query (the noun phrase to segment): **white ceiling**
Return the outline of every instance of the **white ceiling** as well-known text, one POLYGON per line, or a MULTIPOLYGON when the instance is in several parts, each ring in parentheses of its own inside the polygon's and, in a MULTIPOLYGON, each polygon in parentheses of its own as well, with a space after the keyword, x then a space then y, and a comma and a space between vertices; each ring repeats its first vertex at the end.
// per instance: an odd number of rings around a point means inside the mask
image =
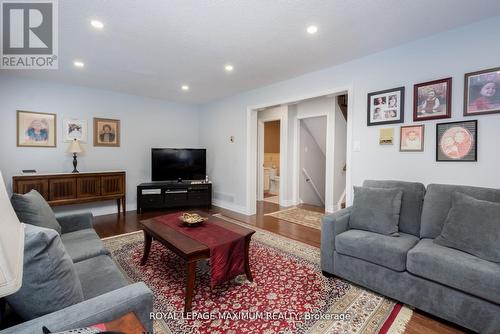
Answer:
POLYGON ((6 73, 118 91, 179 102, 204 103, 343 62, 442 31, 500 14, 500 1, 494 0, 248 0, 60 0, 59 5, 59 71, 2 71, 6 73), (106 26, 99 32, 90 26, 90 19, 100 19, 106 26), (316 24, 320 31, 312 37, 304 31, 309 24, 316 24), (85 69, 76 69, 72 62, 77 59, 85 61, 85 69), (223 66, 227 63, 234 64, 234 73, 226 73, 223 66), (179 88, 183 84, 188 84, 191 90, 185 93, 179 88))

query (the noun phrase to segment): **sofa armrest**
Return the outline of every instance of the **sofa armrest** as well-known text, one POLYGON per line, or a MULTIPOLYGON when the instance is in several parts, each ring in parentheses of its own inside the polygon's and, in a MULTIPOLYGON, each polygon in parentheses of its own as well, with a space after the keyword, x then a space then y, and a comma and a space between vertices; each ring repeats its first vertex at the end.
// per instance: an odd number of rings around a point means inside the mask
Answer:
POLYGON ((328 273, 333 274, 333 259, 335 247, 335 237, 341 233, 346 231, 349 229, 348 225, 351 211, 351 207, 335 212, 334 214, 326 215, 322 218, 321 231, 321 269, 328 273))
POLYGON ((55 217, 61 226, 61 232, 62 234, 76 231, 84 229, 92 228, 93 224, 93 216, 91 212, 86 212, 88 213, 70 214, 63 215, 55 217))
POLYGON ((54 332, 85 327, 114 320, 130 312, 134 312, 145 328, 147 332, 153 332, 153 327, 149 312, 152 312, 153 302, 153 294, 143 282, 139 282, 107 293, 43 316, 6 329, 0 333, 5 334, 42 334, 42 325, 54 332))

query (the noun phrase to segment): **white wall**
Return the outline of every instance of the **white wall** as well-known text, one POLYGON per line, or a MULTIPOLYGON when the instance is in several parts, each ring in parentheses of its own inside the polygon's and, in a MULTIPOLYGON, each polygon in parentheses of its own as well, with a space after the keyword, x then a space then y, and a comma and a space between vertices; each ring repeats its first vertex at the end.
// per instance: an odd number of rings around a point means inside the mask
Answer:
POLYGON ((474 24, 436 35, 337 66, 257 89, 212 103, 203 107, 201 122, 201 143, 211 151, 219 152, 216 160, 209 160, 209 168, 220 192, 227 194, 232 201, 232 205, 241 208, 248 208, 246 188, 247 167, 247 125, 248 107, 274 105, 348 89, 350 93, 350 138, 349 146, 356 140, 362 145, 359 152, 349 152, 352 184, 359 185, 366 179, 395 179, 425 182, 456 183, 500 188, 500 178, 491 176, 496 176, 500 160, 497 147, 500 140, 500 115, 479 116, 479 162, 435 162, 435 122, 426 122, 425 152, 421 153, 399 153, 397 147, 398 139, 393 147, 381 147, 377 140, 379 127, 366 127, 366 97, 368 92, 406 85, 405 119, 407 124, 412 123, 412 90, 414 84, 430 80, 453 76, 453 120, 463 119, 463 73, 500 65, 498 35, 500 28, 500 16, 474 24), (236 136, 236 144, 230 144, 224 139, 231 134, 236 136))
MULTIPOLYGON (((197 107, 171 103, 159 100, 106 91, 18 78, 2 75, 0 79, 0 113, 1 117, 0 168, 10 191, 12 175, 19 173, 21 169, 35 169, 41 172, 59 172, 72 170, 72 157, 64 152, 70 144, 63 142, 62 131, 62 122, 64 118, 86 119, 88 123, 88 141, 84 146, 85 153, 78 158, 78 170, 83 171, 122 170, 127 171, 127 210, 133 210, 136 206, 136 185, 151 180, 151 147, 199 147, 199 113, 197 107), (57 148, 16 148, 16 110, 57 113, 57 148), (100 147, 93 147, 92 139, 93 129, 93 117, 121 119, 121 148, 100 147)), ((59 207, 58 211, 80 210, 92 207, 92 211, 97 214, 116 212, 115 201, 97 204, 59 207)), ((212 152, 208 150, 208 158, 213 160, 212 152)))

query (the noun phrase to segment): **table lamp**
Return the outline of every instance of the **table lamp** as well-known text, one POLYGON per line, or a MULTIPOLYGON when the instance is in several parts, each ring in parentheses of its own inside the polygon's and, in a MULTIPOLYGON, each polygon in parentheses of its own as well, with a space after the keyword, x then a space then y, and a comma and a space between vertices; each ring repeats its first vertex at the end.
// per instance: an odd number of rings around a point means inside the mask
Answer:
POLYGON ((0 227, 1 231, 0 236, 0 298, 10 295, 16 292, 21 288, 23 272, 24 246, 24 224, 20 223, 19 219, 14 211, 9 198, 1 172, 0 173, 0 227))
POLYGON ((67 153, 72 153, 73 155, 73 161, 74 171, 73 169, 72 173, 79 173, 79 171, 77 169, 77 154, 83 152, 83 150, 81 146, 79 141, 76 139, 74 139, 71 143, 67 151, 67 153))

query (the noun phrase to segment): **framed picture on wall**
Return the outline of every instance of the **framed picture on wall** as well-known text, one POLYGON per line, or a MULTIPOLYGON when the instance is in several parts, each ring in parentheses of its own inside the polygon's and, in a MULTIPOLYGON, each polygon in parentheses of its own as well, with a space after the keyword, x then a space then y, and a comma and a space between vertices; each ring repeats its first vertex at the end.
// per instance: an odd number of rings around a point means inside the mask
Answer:
POLYGON ((17 147, 56 147, 56 114, 25 111, 21 111, 17 110, 17 147))
POLYGON ((408 126, 401 126, 400 131, 400 152, 420 152, 424 151, 424 145, 425 129, 424 125, 412 125, 408 126))
POLYGON ((393 145, 394 139, 394 128, 383 128, 385 129, 380 129, 379 134, 379 145, 393 145))
POLYGON ((63 134, 65 142, 70 142, 76 139, 83 143, 87 142, 87 120, 68 119, 63 120, 63 134))
POLYGON ((451 118, 451 102, 452 82, 452 78, 447 78, 414 85, 414 121, 419 121, 448 118, 451 118))
POLYGON ((120 147, 120 120, 112 119, 94 118, 94 146, 111 147, 120 147))
POLYGON ((405 88, 403 87, 396 88, 370 93, 368 94, 367 103, 367 125, 369 126, 389 124, 400 123, 404 123, 404 104, 405 88))
POLYGON ((436 146, 436 161, 477 161, 477 120, 472 121, 465 121, 445 123, 437 124, 436 130, 437 134, 436 146))
POLYGON ((496 113, 500 113, 500 67, 479 71, 465 74, 464 83, 465 81, 464 94, 464 116, 470 116, 496 113))

